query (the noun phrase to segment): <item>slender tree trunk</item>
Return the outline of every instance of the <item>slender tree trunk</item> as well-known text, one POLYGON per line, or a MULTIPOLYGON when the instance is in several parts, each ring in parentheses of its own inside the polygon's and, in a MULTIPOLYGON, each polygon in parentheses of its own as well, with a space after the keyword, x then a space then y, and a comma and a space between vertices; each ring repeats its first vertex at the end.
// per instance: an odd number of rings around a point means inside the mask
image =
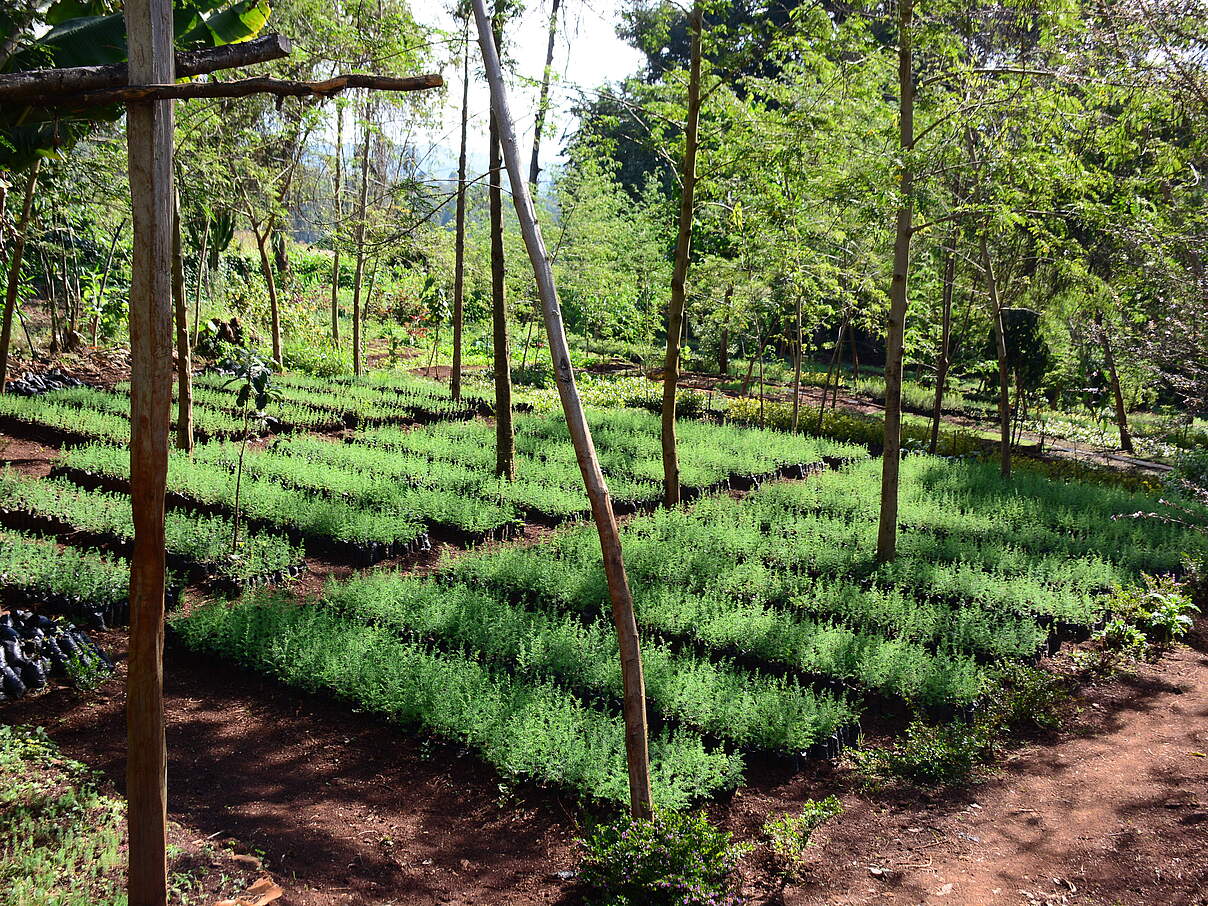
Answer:
POLYGON ((200 322, 200 310, 204 275, 208 268, 208 245, 212 219, 211 215, 207 212, 199 254, 194 299, 194 314, 192 348, 196 348, 199 342, 200 322))
MULTIPOLYGON (((718 371, 723 380, 728 377, 729 363, 729 344, 730 340, 729 331, 729 326, 728 321, 722 325, 720 333, 718 356, 718 371)), ((726 297, 726 302, 727 308, 732 294, 732 286, 727 290, 726 297)))
POLYGON ((1002 313, 997 283, 986 237, 984 231, 980 238, 980 250, 987 289, 991 304, 991 314, 994 332, 998 362, 999 382, 999 402, 1001 473, 1004 478, 1011 478, 1011 445, 1010 380, 1008 357, 1002 313))
POLYGON ((839 328, 824 384, 818 418, 818 430, 822 431, 828 392, 831 386, 832 374, 835 380, 834 395, 837 403, 837 389, 839 378, 837 371, 844 329, 847 322, 842 322, 839 328))
POLYGON ((545 62, 539 96, 529 173, 529 182, 532 192, 536 196, 540 171, 539 156, 541 140, 549 105, 549 91, 557 30, 558 16, 561 0, 552 0, 549 19, 548 38, 545 62))
POLYGON ((353 365, 354 375, 360 376, 362 370, 361 355, 361 311, 362 283, 364 275, 365 240, 368 192, 371 129, 368 97, 366 98, 361 167, 361 179, 356 228, 355 232, 356 260, 354 277, 352 325, 353 365))
POLYGON ((450 390, 453 400, 460 400, 462 389, 463 330, 464 312, 464 277, 468 114, 469 66, 469 17, 466 21, 465 49, 463 59, 463 86, 461 112, 461 124, 455 223, 455 260, 453 302, 453 354, 450 381, 450 390))
POLYGON ((740 393, 744 397, 749 396, 749 391, 756 363, 757 357, 762 355, 762 336, 757 332, 756 343, 756 350, 752 355, 748 362, 748 367, 741 386, 740 393))
POLYGON ((1121 451, 1130 454, 1134 454, 1134 448, 1128 423, 1128 416, 1113 349, 1107 332, 1100 322, 1098 331, 1113 397, 1116 421, 1119 432, 1121 451))
MULTIPOLYGON (((512 393, 503 236, 502 179, 503 166, 499 123, 492 111, 489 132, 490 149, 489 160, 490 173, 489 184, 490 250, 496 434, 496 474, 511 482, 515 477, 515 442, 512 415, 512 393)), ((502 21, 497 3, 493 27, 496 52, 500 49, 502 41, 502 21)), ((519 188, 512 186, 514 194, 519 188)))
POLYGON ((337 106, 337 136, 335 162, 334 187, 335 224, 333 228, 333 256, 330 301, 331 335, 333 344, 338 347, 340 343, 339 298, 341 264, 340 259, 341 253, 339 232, 342 225, 343 209, 342 199, 343 195, 343 139, 344 111, 342 106, 337 106))
POLYGON ((125 227, 126 220, 123 219, 114 234, 108 252, 101 282, 97 292, 97 309, 93 317, 90 328, 90 344, 95 347, 98 342, 99 323, 104 302, 104 297, 110 275, 115 254, 116 246, 125 227))
POLYGON ((697 177, 696 166, 701 95, 701 45, 703 25, 703 14, 700 0, 695 0, 689 20, 691 43, 684 158, 682 163, 681 190, 677 238, 666 327, 667 346, 664 365, 661 422, 661 443, 664 479, 664 504, 669 508, 679 503, 681 494, 676 435, 676 392, 679 374, 681 336, 686 302, 686 284, 690 261, 694 213, 694 196, 697 177))
POLYGON ((175 319, 178 387, 177 391, 178 403, 176 445, 180 450, 191 451, 194 445, 193 410, 190 351, 180 221, 179 196, 175 194, 173 227, 172 264, 172 295, 175 319))
MULTIPOLYGON (((803 351, 802 320, 802 304, 800 291, 796 294, 795 311, 795 337, 794 382, 791 431, 795 434, 799 430, 800 395, 803 351)), ((825 389, 824 387, 823 404, 825 403, 825 389)))
POLYGON ((853 389, 858 385, 860 378, 860 370, 857 346, 854 328, 849 327, 848 335, 852 359, 853 389))
POLYGON ((902 156, 900 175, 901 202, 897 211, 887 336, 885 378, 885 421, 882 463, 882 480, 876 560, 883 562, 892 561, 896 556, 900 462, 901 456, 901 394, 905 323, 908 305, 908 283, 910 268, 910 246, 913 233, 914 171, 910 158, 914 144, 913 116, 914 94, 912 47, 913 0, 899 0, 899 149, 902 156))
POLYGON ((44 250, 40 254, 43 269, 47 282, 47 299, 50 322, 50 350, 56 353, 60 348, 59 338, 60 334, 58 315, 58 291, 53 277, 49 259, 44 250))
POLYGON ((15 309, 20 282, 20 275, 28 231, 32 217, 32 209, 41 158, 35 160, 28 173, 20 218, 9 264, 2 328, 0 326, 0 394, 5 393, 8 374, 8 365, 11 337, 13 313, 15 309))
POLYGON ((508 107, 499 60, 483 0, 473 0, 483 55, 511 182, 515 189, 512 194, 541 299, 553 369, 565 415, 599 535, 621 660, 624 715, 631 815, 644 821, 652 817, 653 807, 649 769, 648 739, 642 659, 633 599, 624 565, 618 529, 608 492, 576 386, 552 272, 531 197, 524 184, 513 122, 508 107))
MULTIPOLYGON (((128 751, 126 785, 129 855, 128 906, 163 906, 167 900, 167 806, 165 734, 162 690, 166 561, 164 531, 164 510, 171 409, 173 178, 173 106, 171 101, 132 103, 127 106, 127 131, 134 237, 130 298, 131 382, 131 490, 134 539, 130 578, 130 617, 127 686, 128 751)), ((125 15, 129 49, 129 78, 133 84, 170 84, 174 81, 173 16, 171 0, 126 0, 125 15)))
POLYGON ((944 251, 942 302, 942 323, 941 340, 936 372, 936 386, 929 446, 929 451, 933 456, 937 453, 947 375, 950 362, 952 307, 957 261, 957 251, 960 232, 959 226, 953 228, 951 237, 944 251))
POLYGON ((268 246, 272 230, 261 232, 259 224, 253 222, 253 231, 257 245, 263 274, 265 279, 269 298, 270 309, 272 356, 276 369, 282 368, 282 359, 279 306, 273 263, 268 246))

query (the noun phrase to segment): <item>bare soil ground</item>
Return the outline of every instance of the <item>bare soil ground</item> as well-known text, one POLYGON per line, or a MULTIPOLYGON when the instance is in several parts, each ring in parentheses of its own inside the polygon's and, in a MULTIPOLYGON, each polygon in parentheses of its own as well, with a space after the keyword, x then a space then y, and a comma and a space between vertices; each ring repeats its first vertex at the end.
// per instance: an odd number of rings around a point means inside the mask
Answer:
MULTIPOLYGON (((799 808, 803 798, 839 794, 846 814, 817 832, 807 869, 792 883, 776 875, 764 849, 743 861, 743 884, 748 903, 842 906, 881 904, 1197 906, 1208 904, 1208 650, 1202 630, 1193 644, 1119 679, 1101 679, 1081 688, 1063 731, 1017 745, 990 778, 955 793, 862 793, 846 768, 827 762, 757 764, 731 802, 713 804, 710 812, 741 839, 757 841, 766 819, 799 808)), ((579 902, 574 882, 557 875, 575 869, 576 804, 533 786, 511 787, 471 755, 321 697, 307 695, 170 645, 165 664, 172 818, 201 838, 212 836, 258 858, 286 889, 283 904, 530 904, 579 902)), ((120 790, 124 773, 124 676, 88 695, 61 687, 3 708, 4 721, 43 724, 67 753, 103 770, 120 790)), ((123 660, 126 634, 119 630, 102 634, 102 644, 123 660)))

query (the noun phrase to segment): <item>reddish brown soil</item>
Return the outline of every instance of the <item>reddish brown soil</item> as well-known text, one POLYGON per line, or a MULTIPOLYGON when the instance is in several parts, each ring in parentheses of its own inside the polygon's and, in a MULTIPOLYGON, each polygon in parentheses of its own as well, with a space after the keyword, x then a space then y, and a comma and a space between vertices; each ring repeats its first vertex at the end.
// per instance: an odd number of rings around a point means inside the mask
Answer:
POLYGON ((15 438, 8 435, 0 435, 0 465, 11 466, 14 470, 34 476, 41 477, 48 475, 59 455, 58 449, 34 441, 15 438))
MULTIPOLYGON (((1119 906, 1203 906, 1208 903, 1208 651, 1202 634, 1194 647, 1180 648, 1155 665, 1143 665, 1135 674, 1086 686, 1077 698, 1071 721, 1061 733, 1017 747, 996 776, 951 796, 845 795, 846 814, 817 833, 818 843, 802 883, 781 887, 766 874, 751 870, 748 877, 755 902, 827 906, 906 904, 985 906, 996 904, 1119 906)), ((830 788, 795 778, 783 787, 738 795, 729 824, 743 836, 754 834, 768 813, 782 810, 795 797, 825 794, 830 788)))
MULTIPOLYGON (((844 816, 817 832, 807 869, 791 884, 775 873, 764 848, 744 859, 743 882, 747 903, 852 906, 863 904, 1084 904, 1090 906, 1205 906, 1208 884, 1208 649, 1202 639, 1119 680, 1096 682, 1082 689, 1065 731, 1014 748, 1001 772, 955 794, 861 794, 847 771, 829 763, 756 765, 734 800, 709 810, 740 839, 760 842, 759 829, 768 818, 799 808, 803 798, 838 793, 847 807, 844 816)), ((266 866, 288 890, 282 904, 529 904, 578 901, 574 885, 555 876, 576 866, 574 803, 528 786, 513 791, 476 758, 326 700, 170 647, 165 661, 172 817, 203 836, 234 840, 240 852, 263 853, 266 866)), ((5 708, 6 721, 43 724, 69 754, 101 768, 120 789, 123 775, 123 689, 120 675, 91 696, 60 688, 5 708)), ((114 630, 101 641, 121 657, 125 634, 114 630)))

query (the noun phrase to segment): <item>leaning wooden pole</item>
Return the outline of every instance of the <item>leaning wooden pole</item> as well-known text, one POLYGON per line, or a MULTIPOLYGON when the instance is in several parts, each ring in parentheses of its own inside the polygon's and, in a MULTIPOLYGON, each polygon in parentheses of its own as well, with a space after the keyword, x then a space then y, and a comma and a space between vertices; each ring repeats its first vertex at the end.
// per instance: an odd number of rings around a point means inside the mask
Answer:
POLYGON ((20 282, 20 275, 28 231, 32 215, 32 208, 40 162, 40 157, 33 164, 28 174, 21 215, 10 261, 3 314, 3 323, 0 329, 0 394, 4 393, 6 386, 13 314, 15 310, 20 282))
POLYGON ((637 819, 649 819, 653 809, 649 769, 648 741, 643 672, 633 599, 623 561, 618 528, 575 381, 561 311, 549 259, 536 216, 533 200, 526 182, 489 17, 483 0, 472 0, 492 102, 521 231, 534 270, 559 394, 599 535, 621 658, 631 814, 637 819))
MULTIPOLYGON (((165 585, 164 511, 171 401, 173 318, 172 301, 172 258, 174 211, 173 168, 173 108, 171 100, 129 104, 126 112, 134 239, 130 300, 131 386, 131 495, 135 538, 131 563, 127 711, 128 746, 127 783, 129 853, 128 906, 162 906, 167 902, 166 831, 166 757, 163 700, 163 664, 165 585)), ((125 14, 129 51, 129 77, 133 83, 169 84, 174 80, 172 0, 126 0, 125 14)))

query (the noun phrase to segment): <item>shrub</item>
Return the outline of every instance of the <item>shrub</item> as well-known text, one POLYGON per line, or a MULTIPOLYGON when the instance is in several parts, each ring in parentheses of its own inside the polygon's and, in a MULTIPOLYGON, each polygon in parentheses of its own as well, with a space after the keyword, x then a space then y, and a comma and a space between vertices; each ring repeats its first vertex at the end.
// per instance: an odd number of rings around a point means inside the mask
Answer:
POLYGON ((1059 723, 1058 705, 1066 698, 1067 692, 1061 679, 1047 672, 1016 662, 1007 661, 999 666, 996 677, 987 694, 986 720, 1004 731, 1020 731, 1034 729, 1055 729, 1059 723))
POLYGON ((719 906, 740 902, 734 895, 731 875, 745 849, 732 844, 730 834, 713 827, 703 813, 688 814, 659 810, 650 821, 625 818, 599 825, 582 843, 586 851, 581 876, 592 893, 589 901, 606 906, 719 906))
POLYGON ((803 810, 798 814, 786 813, 777 819, 766 822, 762 833, 768 838, 771 849, 787 873, 794 875, 803 861, 812 834, 820 825, 842 813, 843 807, 839 799, 833 795, 821 800, 806 799, 803 810))
POLYGON ((1126 587, 1118 590, 1113 601, 1113 611, 1120 618, 1131 624, 1144 634, 1146 641, 1162 644, 1166 644, 1181 638, 1191 629, 1193 622, 1191 614, 1199 612, 1185 587, 1170 576, 1159 577, 1145 576, 1145 587, 1126 587))
POLYGON ((957 720, 946 724, 931 725, 917 719, 909 725, 903 738, 890 748, 857 750, 851 754, 856 767, 869 784, 899 781, 922 786, 959 786, 969 781, 979 765, 992 753, 994 738, 992 724, 986 719, 970 722, 957 720))

